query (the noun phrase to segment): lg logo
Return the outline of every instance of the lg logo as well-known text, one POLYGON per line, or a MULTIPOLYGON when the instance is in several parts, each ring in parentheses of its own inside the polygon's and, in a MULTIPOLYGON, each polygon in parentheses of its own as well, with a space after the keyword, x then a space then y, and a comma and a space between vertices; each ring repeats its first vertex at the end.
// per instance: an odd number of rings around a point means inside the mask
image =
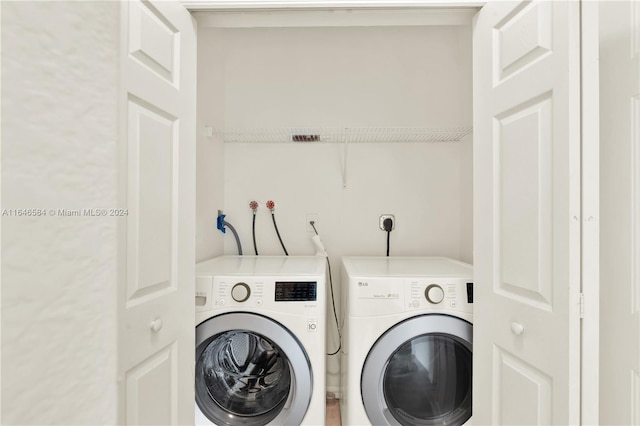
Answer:
POLYGON ((358 282, 358 286, 361 287, 368 287, 368 283, 366 282, 358 282))

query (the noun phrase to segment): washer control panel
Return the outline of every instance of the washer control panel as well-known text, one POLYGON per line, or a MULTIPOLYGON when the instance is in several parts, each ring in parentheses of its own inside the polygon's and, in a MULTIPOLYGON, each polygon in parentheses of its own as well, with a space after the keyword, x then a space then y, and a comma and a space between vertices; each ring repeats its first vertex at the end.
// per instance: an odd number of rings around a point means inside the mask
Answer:
POLYGON ((237 279, 230 277, 229 279, 214 277, 213 284, 213 303, 214 307, 224 307, 230 305, 244 305, 261 306, 264 301, 264 282, 261 280, 237 279))
POLYGON ((317 288, 318 284, 317 281, 275 281, 275 301, 286 302, 315 302, 317 299, 317 288))
MULTIPOLYGON (((287 312, 296 313, 309 313, 309 311, 319 310, 324 302, 324 281, 319 277, 297 277, 223 276, 198 276, 196 286, 196 311, 203 311, 212 309, 233 308, 243 309, 258 308, 267 310, 282 311, 285 303, 287 312)), ((311 330, 316 330, 311 325, 311 330)))

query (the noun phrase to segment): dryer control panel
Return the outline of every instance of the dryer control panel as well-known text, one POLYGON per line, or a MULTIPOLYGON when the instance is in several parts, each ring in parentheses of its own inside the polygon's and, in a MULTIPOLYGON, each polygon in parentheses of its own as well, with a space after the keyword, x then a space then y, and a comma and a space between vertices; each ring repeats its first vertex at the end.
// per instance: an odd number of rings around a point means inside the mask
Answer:
POLYGON ((406 307, 414 309, 423 309, 427 308, 435 310, 452 310, 468 312, 472 312, 472 305, 469 304, 467 296, 467 285, 468 279, 439 279, 417 278, 415 279, 409 279, 407 284, 410 288, 409 301, 406 307))
POLYGON ((387 315, 410 311, 423 311, 427 310, 435 312, 446 311, 472 313, 473 309, 472 300, 468 298, 467 284, 471 280, 467 278, 451 278, 445 277, 431 278, 427 277, 405 278, 398 278, 385 279, 377 278, 351 280, 348 291, 349 315, 358 316, 372 316, 387 315))

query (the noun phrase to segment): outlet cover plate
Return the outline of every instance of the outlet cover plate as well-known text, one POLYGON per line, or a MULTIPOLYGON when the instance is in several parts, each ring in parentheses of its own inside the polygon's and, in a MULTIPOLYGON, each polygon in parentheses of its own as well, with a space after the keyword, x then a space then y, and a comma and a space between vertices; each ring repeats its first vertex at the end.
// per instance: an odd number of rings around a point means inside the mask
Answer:
POLYGON ((380 230, 385 231, 384 226, 384 220, 388 218, 390 218, 392 221, 392 230, 395 229, 395 225, 396 221, 395 220, 395 216, 392 214, 381 214, 379 220, 379 226, 380 230))

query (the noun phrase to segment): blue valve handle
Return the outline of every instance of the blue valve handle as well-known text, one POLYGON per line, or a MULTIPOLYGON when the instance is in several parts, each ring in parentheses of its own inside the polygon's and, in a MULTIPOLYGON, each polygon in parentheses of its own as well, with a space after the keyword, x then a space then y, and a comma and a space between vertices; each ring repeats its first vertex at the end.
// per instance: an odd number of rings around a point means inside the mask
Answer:
POLYGON ((221 231, 222 233, 226 233, 226 232, 225 223, 224 225, 225 220, 224 220, 226 215, 222 214, 219 214, 217 218, 217 229, 221 231))

